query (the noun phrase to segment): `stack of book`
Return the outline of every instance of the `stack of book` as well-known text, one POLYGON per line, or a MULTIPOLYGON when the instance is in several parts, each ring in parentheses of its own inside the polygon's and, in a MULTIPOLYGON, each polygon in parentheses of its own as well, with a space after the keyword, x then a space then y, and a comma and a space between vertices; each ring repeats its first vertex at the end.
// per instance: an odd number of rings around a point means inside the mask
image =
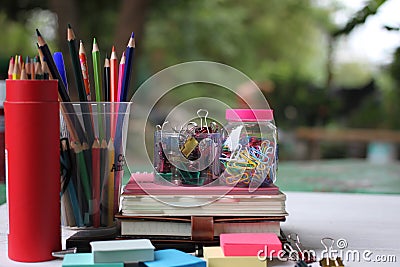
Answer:
POLYGON ((199 245, 213 245, 219 243, 219 235, 225 233, 274 233, 280 236, 280 223, 284 221, 287 214, 285 207, 286 196, 275 185, 259 188, 253 192, 246 188, 213 185, 198 187, 191 187, 175 186, 171 184, 163 185, 154 182, 154 173, 135 173, 123 189, 121 197, 121 212, 115 217, 121 222, 121 238, 149 238, 157 248, 171 247, 170 243, 186 243, 184 250, 188 250, 188 243, 199 245))

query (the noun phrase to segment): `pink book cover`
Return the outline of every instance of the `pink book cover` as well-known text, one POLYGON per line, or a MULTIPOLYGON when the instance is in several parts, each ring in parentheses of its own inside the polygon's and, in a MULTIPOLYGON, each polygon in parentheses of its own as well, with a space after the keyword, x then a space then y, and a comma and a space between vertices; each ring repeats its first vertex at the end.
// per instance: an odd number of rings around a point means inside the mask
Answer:
POLYGON ((267 187, 260 187, 253 192, 250 192, 248 188, 233 187, 217 185, 195 186, 178 186, 170 183, 167 185, 156 184, 154 181, 154 173, 134 173, 124 188, 123 195, 146 195, 150 193, 153 195, 177 195, 175 194, 184 195, 213 195, 218 196, 227 194, 228 195, 277 195, 279 192, 279 188, 273 184, 267 187))
POLYGON ((270 256, 277 257, 279 252, 282 248, 282 244, 277 235, 272 233, 236 233, 232 234, 220 234, 220 246, 221 246, 225 256, 260 256, 269 258, 270 256), (267 251, 267 254, 264 252, 267 251))

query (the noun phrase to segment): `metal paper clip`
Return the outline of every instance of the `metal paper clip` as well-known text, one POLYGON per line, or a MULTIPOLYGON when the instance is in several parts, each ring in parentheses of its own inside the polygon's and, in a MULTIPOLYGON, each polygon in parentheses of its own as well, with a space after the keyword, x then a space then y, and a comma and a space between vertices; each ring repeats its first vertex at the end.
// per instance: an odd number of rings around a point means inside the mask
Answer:
POLYGON ((239 183, 243 183, 248 184, 250 182, 249 175, 247 172, 243 172, 245 173, 241 173, 234 176, 232 175, 226 178, 226 183, 230 185, 233 185, 239 183))

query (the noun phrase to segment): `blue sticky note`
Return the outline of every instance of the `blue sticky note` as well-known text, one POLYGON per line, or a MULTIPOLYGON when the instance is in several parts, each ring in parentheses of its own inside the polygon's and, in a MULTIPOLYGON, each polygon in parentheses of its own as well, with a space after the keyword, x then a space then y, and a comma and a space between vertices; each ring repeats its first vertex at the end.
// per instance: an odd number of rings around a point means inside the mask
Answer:
POLYGON ((93 257, 92 253, 77 253, 75 254, 66 254, 63 260, 62 266, 65 267, 84 267, 88 266, 99 267, 124 267, 124 263, 120 262, 121 263, 94 263, 93 257))
POLYGON ((206 263, 204 260, 178 250, 172 249, 163 250, 155 251, 155 260, 153 261, 144 262, 143 265, 150 267, 206 267, 206 263))

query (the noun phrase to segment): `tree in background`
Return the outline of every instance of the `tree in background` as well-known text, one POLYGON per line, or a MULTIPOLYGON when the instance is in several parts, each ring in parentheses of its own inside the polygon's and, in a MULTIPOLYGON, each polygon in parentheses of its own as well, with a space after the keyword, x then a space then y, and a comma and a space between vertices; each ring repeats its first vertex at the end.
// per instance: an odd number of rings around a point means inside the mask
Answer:
MULTIPOLYGON (((0 40, 4 46, 3 65, 5 71, 9 56, 18 53, 32 55, 36 53, 34 28, 39 27, 54 51, 59 49, 68 55, 66 39, 66 24, 71 23, 78 38, 82 38, 86 45, 87 53, 91 50, 92 37, 97 37, 103 58, 114 44, 121 55, 131 31, 135 31, 137 42, 134 69, 134 88, 157 71, 174 64, 192 60, 209 60, 225 63, 239 69, 264 86, 265 93, 276 114, 280 127, 292 128, 301 125, 313 126, 330 124, 341 104, 340 99, 332 97, 330 90, 334 79, 338 82, 346 81, 346 77, 338 79, 333 75, 336 67, 330 56, 330 49, 336 45, 333 40, 348 34, 358 25, 362 25, 368 17, 376 13, 385 0, 371 0, 342 27, 338 28, 332 21, 331 15, 336 6, 319 6, 312 0, 253 0, 245 2, 236 0, 201 1, 123 0, 116 1, 96 0, 77 1, 39 0, 28 1, 18 0, 4 0, 2 4, 3 9, 0 13, 0 25, 5 31, 0 40), (50 30, 57 30, 53 37, 49 38, 50 30), (57 14, 55 23, 52 17, 57 14), (49 31, 43 30, 47 26, 49 31)), ((234 96, 210 86, 192 85, 166 97, 166 101, 172 104, 194 96, 214 94, 217 98, 234 104, 234 96)), ((368 73, 361 73, 358 64, 342 66, 342 73, 360 76, 360 80, 367 80, 368 73)))

